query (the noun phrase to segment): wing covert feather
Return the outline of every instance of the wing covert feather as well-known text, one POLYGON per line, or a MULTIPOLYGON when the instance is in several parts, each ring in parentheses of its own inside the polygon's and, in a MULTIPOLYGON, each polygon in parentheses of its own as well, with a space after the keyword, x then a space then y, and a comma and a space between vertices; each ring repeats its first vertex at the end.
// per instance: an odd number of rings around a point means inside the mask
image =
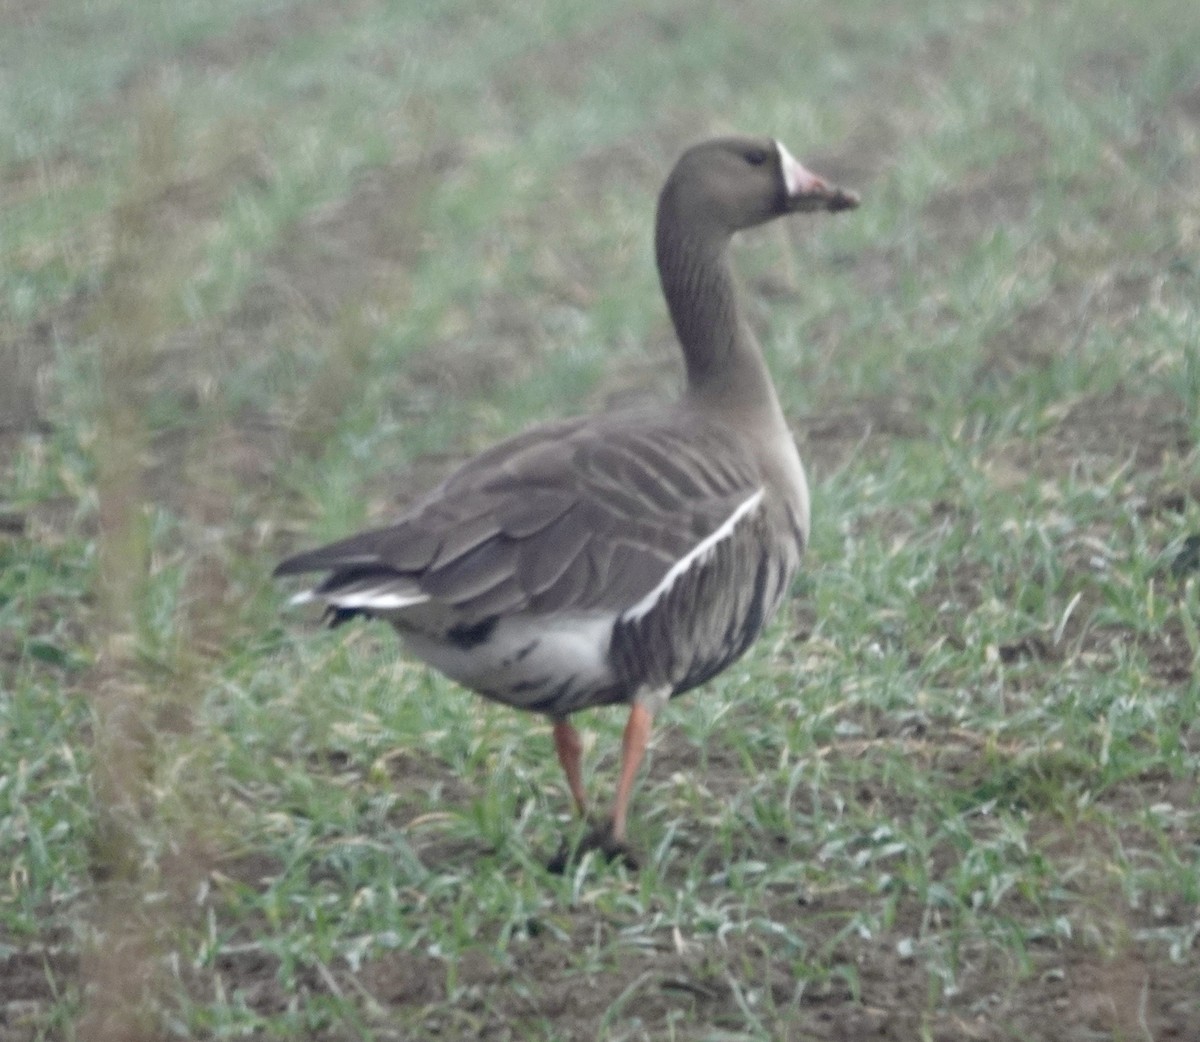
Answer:
POLYGON ((395 526, 367 533, 285 562, 288 571, 333 569, 322 588, 337 587, 340 571, 361 583, 364 570, 377 569, 381 577, 404 578, 467 623, 504 611, 624 610, 654 589, 676 562, 723 525, 735 509, 762 484, 752 459, 724 433, 700 423, 670 423, 648 416, 640 422, 609 426, 576 421, 538 428, 499 445, 464 465, 395 526))

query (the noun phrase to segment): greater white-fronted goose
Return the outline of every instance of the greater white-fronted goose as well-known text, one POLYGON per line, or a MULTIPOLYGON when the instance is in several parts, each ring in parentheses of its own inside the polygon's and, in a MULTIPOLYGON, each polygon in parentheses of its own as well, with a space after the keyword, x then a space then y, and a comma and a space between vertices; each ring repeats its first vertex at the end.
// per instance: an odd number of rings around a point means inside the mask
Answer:
POLYGON ((412 654, 482 696, 551 718, 555 748, 577 809, 587 814, 579 736, 569 718, 577 710, 619 702, 630 706, 612 815, 584 842, 632 862, 626 843, 629 799, 655 716, 670 698, 703 683, 744 654, 778 607, 798 566, 809 531, 809 496, 804 471, 756 339, 740 315, 726 249, 733 233, 789 213, 853 208, 859 199, 808 171, 776 140, 729 137, 697 144, 681 156, 660 194, 656 226, 656 257, 664 294, 684 355, 687 389, 674 405, 538 425, 467 462, 395 523, 286 559, 274 574, 330 573, 296 600, 322 602, 333 625, 358 615, 390 621, 412 654))

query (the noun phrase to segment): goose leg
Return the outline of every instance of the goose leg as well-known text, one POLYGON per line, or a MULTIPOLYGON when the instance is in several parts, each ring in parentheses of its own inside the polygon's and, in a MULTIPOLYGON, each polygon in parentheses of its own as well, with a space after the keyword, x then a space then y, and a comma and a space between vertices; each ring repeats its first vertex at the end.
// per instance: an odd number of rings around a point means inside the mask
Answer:
POLYGON ((645 754, 653 723, 653 712, 642 703, 635 703, 631 710, 622 739, 622 758, 611 823, 611 838, 613 843, 621 847, 625 846, 628 807, 635 779, 645 754))
POLYGON ((569 789, 580 816, 586 817, 587 801, 582 776, 581 760, 582 756, 582 741, 578 732, 566 718, 554 721, 553 730, 554 744, 559 761, 564 771, 569 789))
MULTIPOLYGON (((626 842, 628 810, 636 777, 646 752, 656 712, 665 702, 670 692, 650 692, 634 701, 623 735, 620 771, 611 819, 590 830, 574 852, 566 842, 546 866, 553 873, 563 873, 577 856, 591 850, 599 850, 609 860, 620 860, 629 870, 638 868, 637 858, 626 842)), ((578 735, 566 721, 556 722, 554 729, 556 748, 574 794, 575 790, 571 780, 573 770, 578 771, 578 735)), ((577 798, 582 796, 582 784, 577 798)))
POLYGON ((618 860, 631 870, 638 869, 638 859, 627 842, 627 822, 628 808, 637 774, 645 755, 654 719, 654 710, 639 701, 632 706, 624 732, 622 743, 621 765, 611 819, 591 831, 582 842, 580 851, 599 850, 609 861, 618 860))

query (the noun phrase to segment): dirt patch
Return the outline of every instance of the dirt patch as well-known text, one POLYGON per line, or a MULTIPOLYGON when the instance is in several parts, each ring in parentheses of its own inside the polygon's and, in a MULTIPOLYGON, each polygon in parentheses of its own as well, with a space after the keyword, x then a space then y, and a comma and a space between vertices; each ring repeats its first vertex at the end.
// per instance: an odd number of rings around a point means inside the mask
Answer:
POLYGON ((262 275, 225 325, 228 332, 257 335, 273 321, 291 316, 320 325, 331 325, 345 306, 383 299, 400 304, 405 296, 409 273, 432 246, 422 228, 429 195, 465 158, 460 146, 449 142, 365 172, 345 197, 315 212, 288 231, 264 263, 262 275))
POLYGON ((324 333, 333 339, 336 326, 349 309, 396 304, 404 300, 408 282, 406 275, 427 246, 420 232, 420 216, 424 211, 424 195, 456 159, 452 149, 439 149, 408 160, 367 171, 344 199, 310 215, 290 230, 262 263, 261 274, 232 313, 180 332, 163 350, 173 366, 163 377, 172 386, 186 379, 179 366, 201 367, 192 380, 211 381, 220 377, 222 366, 277 349, 280 339, 303 330, 313 339, 324 333))
POLYGON ((796 424, 801 453, 812 477, 823 478, 846 466, 859 454, 881 451, 888 443, 897 439, 923 438, 929 435, 928 422, 922 419, 923 409, 920 402, 907 400, 898 394, 868 396, 799 419, 796 424))
POLYGON ((923 216, 935 240, 945 247, 944 256, 955 259, 975 241, 1009 225, 1019 224, 1027 219, 1039 192, 1040 160, 1036 147, 1031 145, 1028 150, 1008 157, 989 169, 969 173, 960 182, 934 193, 924 207, 923 216))
POLYGON ((314 0, 304 0, 275 9, 242 17, 223 33, 196 41, 178 53, 173 60, 178 63, 217 72, 225 70, 236 71, 255 59, 276 49, 290 40, 316 33, 351 20, 377 4, 369 0, 352 0, 334 5, 314 0))
POLYGON ((1044 297, 1025 306, 987 341, 977 371, 977 382, 983 386, 1044 372, 1055 362, 1079 350, 1093 331, 1099 328, 1115 334, 1127 327, 1146 308, 1154 305, 1162 291, 1157 276, 1114 268, 1091 274, 1084 283, 1056 283, 1044 297))
POLYGON ((10 26, 23 27, 35 24, 46 11, 46 5, 40 0, 1 0, 0 5, 0 23, 10 26))
POLYGON ((1137 393, 1120 384, 1110 391, 1086 396, 1070 403, 1057 423, 1037 440, 1005 445, 998 456, 1005 465, 1054 479, 1081 473, 1110 478, 1120 466, 1131 466, 1138 471, 1158 471, 1168 457, 1186 459, 1196 447, 1180 401, 1172 396, 1137 393))
POLYGON ((1077 309, 1055 295, 1027 306, 1017 313, 986 345, 984 356, 976 371, 976 386, 988 387, 1033 372, 1044 371, 1063 355, 1065 348, 1078 342, 1086 330, 1086 320, 1077 309))
POLYGON ((32 944, 13 945, 14 939, 0 936, 0 947, 16 946, 19 950, 0 959, 0 1042, 28 1042, 44 1036, 45 1012, 59 1001, 77 989, 80 971, 80 960, 73 944, 65 933, 61 935, 49 935, 32 944))
MULTIPOLYGON (((866 1038, 904 1042, 919 1036, 946 1042, 1009 1042, 1015 1035, 1039 1042, 1089 1042, 1102 1036, 1189 1040, 1198 1011, 1193 966, 1145 959, 1135 951, 1111 957, 1050 943, 1031 948, 1024 969, 996 961, 979 940, 963 939, 954 987, 939 986, 906 947, 916 910, 903 910, 894 930, 875 938, 842 937, 840 926, 854 911, 844 898, 801 898, 782 894, 772 914, 846 972, 826 978, 805 978, 769 938, 733 934, 725 939, 662 935, 654 945, 621 945, 618 924, 598 922, 587 909, 563 912, 550 924, 531 917, 501 956, 482 946, 450 960, 415 951, 379 952, 354 970, 343 965, 283 968, 276 957, 252 945, 220 956, 194 994, 202 1002, 224 994, 263 1016, 280 1013, 298 998, 308 1003, 323 995, 354 996, 365 1019, 380 1025, 385 1037, 517 1039, 550 1022, 558 1038, 595 1039, 598 1027, 638 1024, 652 1034, 670 1027, 673 1038, 708 1039, 714 1029, 744 1030, 747 1008, 773 1037, 853 1042, 866 1038), (595 951, 589 971, 563 965, 563 946, 576 953, 595 951)), ((354 1037, 343 1029, 326 1029, 311 1037, 330 1040, 354 1037)))
POLYGON ((1200 82, 1193 87, 1178 92, 1174 97, 1173 104, 1184 117, 1195 123, 1200 124, 1200 82))
MULTIPOLYGON (((129 317, 116 312, 117 294, 133 294, 155 310, 152 334, 164 334, 156 352, 165 367, 175 350, 204 345, 204 337, 191 335, 173 294, 196 262, 197 251, 233 193, 266 182, 272 175, 247 128, 224 126, 219 140, 214 140, 183 169, 170 158, 174 119, 166 110, 150 108, 143 112, 142 133, 157 140, 149 149, 157 152, 154 170, 134 169, 129 193, 108 220, 77 234, 88 240, 87 251, 96 257, 97 276, 88 287, 78 289, 26 327, 6 330, 0 362, 15 371, 13 384, 3 380, 0 410, 23 394, 25 411, 44 409, 43 376, 53 362, 57 343, 77 354, 110 326, 117 326, 117 337, 128 335, 122 321, 129 317)), ((169 370, 158 383, 168 382, 169 370)), ((147 387, 156 386, 151 375, 147 387)))
MULTIPOLYGON (((426 195, 459 159, 454 147, 438 147, 412 158, 367 171, 346 197, 298 222, 261 264, 261 275, 231 313, 167 331, 155 349, 153 369, 145 376, 143 392, 173 399, 188 420, 154 432, 142 486, 147 498, 213 525, 227 519, 235 491, 267 488, 280 460, 296 447, 296 428, 311 432, 318 447, 321 432, 338 417, 379 323, 405 302, 410 273, 430 245, 420 229, 426 195), (237 370, 298 344, 322 345, 305 402, 292 409, 289 424, 249 406, 235 417, 207 418, 237 370)), ((236 147, 208 172, 173 179, 138 207, 175 242, 195 241, 232 191, 266 175, 253 151, 236 147)), ((44 344, 53 336, 73 343, 88 335, 98 305, 79 299, 39 326, 44 344)))
POLYGON ((314 0, 300 0, 268 11, 242 16, 222 33, 202 38, 165 57, 157 57, 125 78, 117 92, 98 106, 106 112, 118 110, 126 106, 143 91, 159 81, 168 70, 182 68, 198 68, 216 72, 236 70, 294 39, 341 24, 373 6, 373 0, 351 0, 333 5, 314 0))
POLYGON ((1050 437, 1061 458, 1094 462, 1098 467, 1118 461, 1131 460, 1138 469, 1147 470, 1157 469, 1167 454, 1187 455, 1194 446, 1178 400, 1167 396, 1135 394, 1122 385, 1109 392, 1092 396, 1073 405, 1050 437))
POLYGON ((53 345, 48 336, 0 343, 0 439, 33 432, 44 433, 50 428, 44 417, 44 381, 53 363, 53 345))

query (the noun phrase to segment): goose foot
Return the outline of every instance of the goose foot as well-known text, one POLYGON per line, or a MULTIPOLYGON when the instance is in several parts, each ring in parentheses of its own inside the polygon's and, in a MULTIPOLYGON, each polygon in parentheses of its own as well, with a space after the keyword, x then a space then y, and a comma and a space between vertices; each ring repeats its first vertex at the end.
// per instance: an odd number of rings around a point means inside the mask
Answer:
POLYGON ((602 854, 607 861, 617 863, 632 871, 639 869, 639 861, 632 847, 624 840, 619 840, 614 836, 612 822, 608 821, 593 827, 574 847, 568 840, 564 839, 559 849, 547 864, 548 871, 554 874, 563 874, 585 854, 594 850, 602 854))

